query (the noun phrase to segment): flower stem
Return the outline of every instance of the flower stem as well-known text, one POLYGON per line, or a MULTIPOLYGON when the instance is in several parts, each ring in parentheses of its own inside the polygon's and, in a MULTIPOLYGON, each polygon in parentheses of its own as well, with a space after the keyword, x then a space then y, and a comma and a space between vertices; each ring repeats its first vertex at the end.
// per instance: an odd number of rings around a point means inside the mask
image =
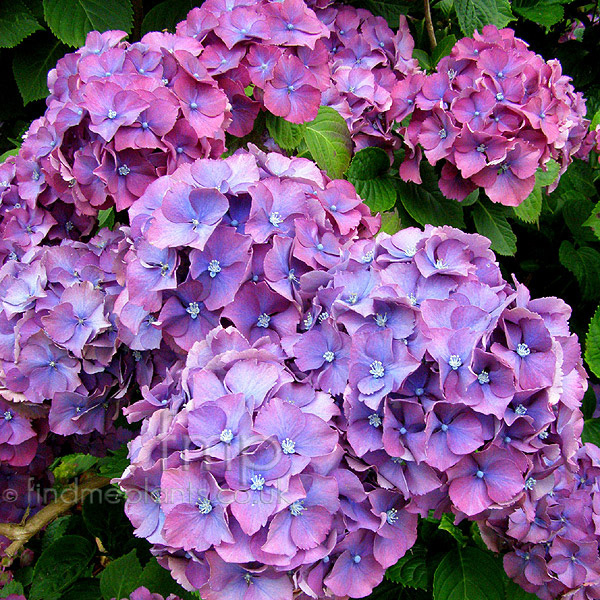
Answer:
POLYGON ((432 50, 436 49, 437 43, 435 33, 432 20, 430 5, 429 0, 424 0, 425 19, 425 23, 427 32, 432 50))

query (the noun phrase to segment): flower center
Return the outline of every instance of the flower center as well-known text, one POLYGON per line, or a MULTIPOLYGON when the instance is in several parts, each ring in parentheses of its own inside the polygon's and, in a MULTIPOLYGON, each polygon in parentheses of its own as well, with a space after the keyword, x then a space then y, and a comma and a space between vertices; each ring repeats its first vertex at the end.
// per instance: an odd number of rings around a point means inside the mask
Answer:
POLYGON ((478 382, 482 385, 487 384, 490 382, 490 378, 488 372, 484 370, 477 376, 478 382))
POLYGON ((200 497, 196 503, 197 508, 201 514, 206 515, 213 511, 213 506, 208 498, 204 497, 200 497))
POLYGON ((387 511, 387 522, 390 524, 394 524, 398 519, 398 513, 397 509, 393 508, 392 508, 387 511))
POLYGON ((438 269, 442 270, 447 268, 447 266, 443 259, 437 259, 435 263, 434 264, 435 268, 438 269))
POLYGON ((196 319, 198 316, 200 312, 200 308, 198 303, 196 302, 191 302, 187 308, 186 307, 186 312, 189 314, 192 319, 196 319))
POLYGON ((447 424, 443 423, 441 426, 441 430, 444 432, 447 432, 449 428, 447 424))
POLYGON ((515 408, 515 413, 519 415, 524 415, 527 413, 527 409, 524 405, 520 404, 515 408))
POLYGON ((269 216, 269 221, 273 227, 279 227, 284 221, 279 212, 275 211, 276 212, 272 212, 269 216))
POLYGON ((380 416, 376 413, 369 415, 368 420, 369 424, 374 427, 377 428, 381 426, 382 420, 380 416))
POLYGON ((214 278, 222 269, 218 260, 214 259, 209 262, 207 269, 211 278, 214 278))
POLYGON ((447 133, 446 129, 443 128, 439 130, 439 136, 442 140, 447 138, 447 133))
POLYGON ((251 490, 256 491, 262 491, 264 487, 265 481, 264 477, 259 474, 257 474, 252 476, 250 480, 251 484, 251 490))
POLYGON ((374 259, 374 250, 370 250, 364 254, 361 258, 361 262, 364 264, 368 264, 372 262, 374 259))
POLYGON ((361 556, 357 554, 353 557, 353 561, 356 565, 357 564, 361 562, 361 556))
POLYGON ((295 517, 299 516, 303 513, 302 512, 306 510, 306 508, 303 504, 303 500, 297 500, 290 505, 289 509, 291 514, 295 517))
POLYGON ((8 410, 4 412, 3 417, 5 421, 9 421, 13 419, 13 413, 10 411, 8 410))
POLYGON ((357 302, 358 298, 358 294, 356 293, 350 293, 348 297, 348 303, 350 304, 354 304, 357 302))
POLYGON ((268 328, 270 323, 271 318, 268 314, 264 313, 263 313, 258 316, 257 322, 257 326, 263 328, 268 328))
POLYGON ((376 314, 374 318, 377 326, 382 328, 386 326, 388 318, 388 317, 387 313, 386 313, 382 315, 378 313, 379 314, 376 314))
POLYGON ((480 470, 477 470, 476 475, 479 479, 482 479, 484 476, 484 472, 480 470))
POLYGON ((56 369, 56 362, 54 360, 50 360, 48 364, 49 367, 55 369, 56 369))
POLYGON ((482 153, 486 151, 486 146, 484 144, 480 144, 476 149, 477 152, 482 153))
POLYGON ((231 429, 224 429, 220 434, 220 441, 227 444, 230 444, 234 437, 233 433, 231 429))
POLYGON ((154 489, 156 490, 151 491, 149 495, 154 503, 160 504, 161 492, 160 488, 154 489))
POLYGON ((193 110, 197 109, 198 106, 196 102, 191 102, 189 106, 193 110))
POLYGON ((535 486, 537 482, 533 477, 531 477, 527 479, 524 486, 526 490, 532 490, 535 486))
POLYGON ((454 354, 449 357, 448 363, 452 370, 456 370, 462 366, 462 360, 460 356, 454 354))
POLYGON ((117 113, 115 110, 111 109, 110 108, 107 115, 110 120, 115 119, 117 115, 117 113))
POLYGON ((516 353, 521 357, 525 357, 528 356, 531 352, 531 351, 528 345, 524 343, 519 343, 516 349, 516 353))
POLYGON ((295 452, 295 443, 292 439, 288 438, 285 438, 281 443, 281 447, 284 454, 289 455, 294 454, 295 452))
POLYGON ((375 359, 370 365, 370 374, 372 374, 373 378, 378 379, 384 377, 385 373, 385 369, 381 361, 375 359))
POLYGON ((335 358, 335 354, 331 351, 327 350, 323 355, 323 358, 326 362, 331 363, 335 358))

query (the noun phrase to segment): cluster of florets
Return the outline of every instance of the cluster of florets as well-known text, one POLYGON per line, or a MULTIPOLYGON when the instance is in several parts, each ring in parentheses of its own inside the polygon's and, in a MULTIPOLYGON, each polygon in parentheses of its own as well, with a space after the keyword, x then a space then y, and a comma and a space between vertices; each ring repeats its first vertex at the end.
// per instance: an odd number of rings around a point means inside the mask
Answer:
POLYGON ((425 232, 408 228, 391 237, 382 235, 377 242, 358 241, 349 263, 335 273, 328 289, 334 298, 328 311, 335 323, 319 322, 287 347, 297 366, 317 385, 334 393, 344 392, 348 442, 355 456, 376 467, 380 475, 411 496, 422 511, 437 507, 441 485, 455 512, 474 518, 491 508, 513 504, 529 488, 563 462, 573 465, 583 421, 578 407, 587 385, 576 336, 568 331, 569 306, 557 298, 531 300, 525 286, 512 287, 503 280, 487 239, 452 229, 426 227, 425 232), (331 369, 337 369, 338 386, 329 382, 331 369))
POLYGON ((381 17, 347 7, 313 11, 301 0, 256 3, 243 0, 226 5, 213 0, 190 12, 187 20, 179 24, 176 34, 151 32, 134 44, 124 43, 125 32, 90 33, 84 47, 62 58, 48 76, 49 92, 46 114, 31 125, 18 155, 0 166, 0 196, 4 205, 20 205, 18 213, 5 211, 5 218, 18 227, 24 223, 49 236, 76 239, 88 233, 99 210, 115 206, 118 211, 126 209, 160 176, 200 157, 220 157, 225 149, 225 132, 240 137, 250 133, 260 111, 266 109, 297 124, 314 119, 321 104, 333 105, 347 119, 357 147, 373 144, 391 147, 395 140, 386 113, 392 105, 392 88, 416 67, 411 57, 413 44, 405 19, 395 35, 381 17))
MULTIPOLYGON (((169 596, 165 598, 160 594, 156 593, 152 593, 145 587, 140 587, 131 593, 128 600, 180 600, 180 598, 174 594, 170 594, 169 596)), ((112 600, 124 600, 119 598, 115 598, 112 600)))
POLYGON ((228 4, 215 0, 210 0, 191 12, 186 21, 178 25, 176 34, 202 40, 203 56, 210 56, 220 68, 213 74, 231 101, 235 127, 227 129, 236 135, 244 135, 252 130, 254 119, 262 106, 272 113, 294 123, 310 121, 316 117, 319 106, 323 104, 335 107, 347 121, 356 147, 361 148, 368 145, 391 147, 395 141, 386 113, 392 105, 392 92, 397 83, 416 70, 417 62, 411 57, 414 44, 405 18, 401 17, 398 31, 394 33, 382 17, 375 17, 368 11, 346 6, 329 6, 324 9, 307 7, 303 0, 286 0, 278 2, 243 0, 228 4))
POLYGON ((407 510, 426 516, 432 510, 487 523, 518 546, 523 543, 540 543, 537 552, 548 560, 544 577, 521 572, 507 558, 508 573, 533 592, 552 581, 544 598, 592 584, 599 586, 598 529, 600 457, 596 446, 581 447, 582 416, 579 406, 587 386, 577 337, 569 332, 570 308, 557 298, 531 299, 525 286, 512 287, 503 280, 487 239, 448 228, 426 228, 425 232, 413 229, 354 244, 349 262, 332 271, 332 280, 319 296, 327 299, 324 319, 317 318, 310 330, 283 341, 287 354, 302 373, 302 381, 334 394, 343 392, 346 451, 366 469, 375 469, 378 485, 399 491, 407 503, 407 510))
POLYGON ((483 536, 489 546, 495 550, 509 550, 504 557, 505 570, 521 587, 544 600, 567 597, 577 600, 594 600, 600 596, 600 564, 598 556, 598 537, 600 533, 600 454, 597 446, 586 444, 578 450, 576 457, 576 469, 563 465, 547 476, 526 492, 520 500, 510 509, 494 511, 480 524, 483 536))
POLYGON ((478 187, 482 188, 492 201, 511 206, 519 205, 533 190, 537 168, 543 168, 551 158, 560 163, 560 173, 564 172, 583 143, 589 122, 585 118, 585 102, 581 93, 575 92, 569 77, 563 75, 560 62, 556 60, 547 61, 527 48, 527 43, 514 36, 514 31, 487 26, 472 38, 465 38, 457 42, 449 56, 440 60, 435 73, 430 75, 416 74, 398 84, 392 116, 400 121, 414 111, 405 139, 410 152, 400 171, 402 178, 420 183, 419 168, 422 150, 431 165, 444 160, 439 186, 446 197, 461 200, 478 187))
MULTIPOLYGON (((14 466, 28 465, 36 453, 38 438, 48 432, 34 424, 48 416, 50 430, 61 435, 107 433, 118 404, 118 399, 127 393, 128 380, 133 369, 133 359, 125 360, 117 353, 119 344, 113 310, 114 303, 122 288, 116 281, 120 261, 119 246, 123 244, 124 234, 104 229, 88 243, 65 240, 60 246, 39 246, 10 252, 0 270, 0 316, 2 343, 0 348, 1 378, 5 399, 0 399, 0 450, 3 460, 14 466)), ((9 241, 6 229, 4 242, 9 241)))
MULTIPOLYGON (((281 341, 264 335, 252 343, 235 328, 217 329, 192 347, 177 380, 169 382, 168 407, 156 409, 143 425, 141 434, 130 446, 131 465, 119 482, 127 493, 126 512, 140 535, 154 544, 153 551, 184 587, 198 590, 206 600, 249 598, 291 600, 296 588, 313 597, 365 597, 382 579, 386 568, 394 564, 417 539, 417 515, 405 511, 406 501, 401 493, 380 489, 371 473, 352 470, 347 463, 337 424, 341 410, 330 393, 318 391, 311 383, 298 381, 298 374, 287 367, 281 341)), ((302 327, 298 313, 294 324, 302 327)))
POLYGON ((318 281, 319 273, 338 263, 346 246, 357 236, 373 236, 378 226, 378 219, 374 218, 348 182, 328 179, 312 162, 301 158, 288 158, 276 153, 265 154, 255 149, 253 154, 242 150, 223 160, 201 159, 157 180, 130 210, 130 250, 124 255, 123 290, 114 305, 119 322, 119 339, 135 351, 142 364, 154 350, 163 347, 182 357, 225 318, 234 324, 251 343, 265 334, 275 341, 295 331, 301 315, 302 282, 318 281))
MULTIPOLYGON (((257 312, 262 294, 283 293, 276 281, 248 282, 224 314, 237 328, 211 330, 206 339, 190 346, 186 361, 178 361, 165 380, 128 409, 131 419, 145 418, 141 435, 130 446, 131 465, 120 484, 128 492, 127 512, 139 535, 151 541, 160 560, 185 587, 199 589, 205 598, 243 597, 252 582, 263 596, 290 597, 296 588, 313 597, 364 597, 415 540, 416 515, 452 511, 460 518, 493 522, 514 511, 535 494, 543 496, 556 472, 581 479, 579 440, 583 422, 579 407, 586 385, 577 338, 568 329, 569 308, 558 298, 531 300, 525 286, 504 282, 487 239, 452 229, 427 227, 425 231, 410 229, 374 240, 359 240, 344 250, 335 264, 300 280, 277 326, 257 312)), ((595 471, 582 476, 596 487, 595 471)))

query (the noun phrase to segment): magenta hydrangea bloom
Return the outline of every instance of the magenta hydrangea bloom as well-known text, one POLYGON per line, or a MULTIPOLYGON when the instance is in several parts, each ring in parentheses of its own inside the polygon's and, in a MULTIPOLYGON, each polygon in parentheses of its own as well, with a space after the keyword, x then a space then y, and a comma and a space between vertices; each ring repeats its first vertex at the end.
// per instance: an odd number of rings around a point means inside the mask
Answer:
MULTIPOLYGON (((396 86, 390 116, 399 120, 414 112, 406 132, 406 141, 409 148, 422 147, 430 164, 445 161, 440 186, 446 197, 462 200, 477 186, 482 188, 492 201, 510 206, 517 206, 528 197, 534 186, 536 169, 545 167, 550 159, 559 162, 561 175, 575 156, 585 156, 592 147, 586 137, 588 123, 583 96, 574 90, 569 78, 562 74, 560 63, 554 60, 546 61, 532 51, 508 29, 499 30, 488 24, 470 40, 466 38, 457 42, 450 55, 439 61, 436 72, 430 75, 414 74, 396 86)), ((420 183, 417 165, 421 158, 419 152, 409 154, 399 173, 403 178, 420 183)), ((553 189, 559 184, 557 179, 549 189, 553 189)))

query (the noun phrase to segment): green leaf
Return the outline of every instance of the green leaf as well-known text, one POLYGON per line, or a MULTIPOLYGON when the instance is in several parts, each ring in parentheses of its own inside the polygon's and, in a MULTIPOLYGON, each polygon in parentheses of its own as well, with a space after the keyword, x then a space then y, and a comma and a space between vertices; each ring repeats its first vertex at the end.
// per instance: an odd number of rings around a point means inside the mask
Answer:
POLYGON ((480 193, 480 192, 479 188, 477 188, 472 192, 463 200, 460 203, 462 207, 469 206, 471 206, 475 204, 479 201, 480 193))
POLYGON ((387 569, 386 574, 387 579, 404 586, 420 589, 427 589, 428 585, 427 563, 426 556, 427 553, 425 548, 417 545, 410 550, 393 566, 387 569))
POLYGON ((505 596, 506 600, 538 600, 538 597, 535 595, 525 591, 518 585, 507 577, 505 579, 505 596))
POLYGON ((149 10, 145 15, 141 25, 141 31, 142 35, 149 32, 167 30, 174 33, 177 24, 185 19, 189 11, 197 4, 192 0, 166 0, 161 2, 149 10))
POLYGON ((488 24, 496 25, 499 28, 505 27, 510 21, 514 20, 511 10, 510 4, 508 0, 455 0, 454 4, 460 27, 464 34, 470 37, 475 30, 481 31, 484 26, 488 24))
POLYGON ((416 58, 419 64, 419 67, 427 72, 433 68, 431 59, 427 52, 423 50, 419 49, 413 49, 413 58, 416 58))
POLYGON ((396 202, 396 190, 393 179, 388 174, 390 167, 390 160, 386 152, 379 148, 369 147, 358 152, 353 158, 346 175, 348 180, 354 185, 359 196, 364 199, 374 213, 392 209, 396 202))
POLYGON ((546 165, 546 171, 541 168, 537 168, 535 186, 531 193, 520 205, 513 208, 515 215, 521 220, 527 223, 537 223, 542 210, 543 202, 542 193, 542 189, 550 185, 556 180, 560 168, 557 162, 551 158, 546 165))
POLYGON ((410 2, 403 3, 396 0, 365 0, 364 7, 374 14, 384 17, 391 28, 398 28, 400 15, 405 14, 412 8, 410 2))
POLYGON ((10 156, 14 156, 18 155, 19 149, 20 148, 14 148, 12 149, 7 151, 0 155, 0 164, 5 162, 10 156))
POLYGON ((46 530, 42 539, 42 549, 46 548, 54 542, 65 535, 69 527, 72 516, 70 515, 66 515, 58 518, 47 526, 46 530))
POLYGON ((571 242, 564 240, 561 244, 559 250, 559 258, 562 265, 574 274, 579 284, 584 299, 593 299, 600 296, 600 253, 594 249, 588 246, 583 246, 576 249, 571 242))
POLYGON ((590 227, 595 236, 600 239, 600 202, 598 202, 593 209, 590 215, 587 220, 582 223, 583 226, 590 227))
POLYGON ((564 9, 561 4, 561 0, 518 0, 517 2, 513 2, 512 7, 515 13, 525 18, 543 26, 549 28, 562 20, 564 16, 564 9))
POLYGON ((347 177, 349 181, 353 182, 357 180, 370 180, 387 173, 390 169, 390 160, 387 154, 383 149, 375 147, 368 147, 357 152, 353 158, 347 173, 347 177))
POLYGON ((575 193, 567 196, 563 207, 562 214, 565 222, 569 228, 573 236, 577 242, 595 242, 596 238, 593 230, 584 224, 589 220, 594 209, 594 205, 592 200, 579 194, 575 193))
POLYGON ((559 175, 560 166, 554 159, 550 159, 545 165, 546 169, 544 171, 541 167, 537 169, 536 176, 536 185, 539 185, 541 187, 545 187, 550 185, 555 182, 555 181, 559 175))
POLYGON ((82 513, 84 522, 87 529, 92 536, 101 540, 102 544, 110 556, 117 557, 136 547, 141 542, 133 534, 132 526, 124 513, 124 501, 123 494, 120 489, 114 486, 110 486, 88 495, 84 500, 82 513))
POLYGON ((355 187, 358 195, 363 198, 373 213, 383 212, 389 210, 394 207, 397 198, 396 189, 393 180, 388 177, 383 177, 379 179, 367 180, 356 180, 355 187))
POLYGON ((88 578, 79 580, 62 595, 60 600, 102 600, 102 597, 100 589, 100 585, 98 579, 88 578))
POLYGON ((498 255, 511 256, 515 254, 517 249, 516 243, 517 239, 506 217, 507 211, 504 207, 481 202, 475 206, 472 214, 477 232, 489 238, 492 242, 491 247, 498 255))
POLYGON ((102 573, 100 577, 100 587, 104 600, 111 600, 114 598, 121 598, 128 597, 138 586, 138 582, 142 573, 142 568, 136 555, 135 550, 132 551, 118 559, 111 562, 102 573))
POLYGON ((27 37, 33 33, 43 29, 37 20, 24 3, 20 0, 13 0, 10 2, 3 2, 0 6, 0 48, 12 48, 18 45, 27 37))
POLYGON ((519 206, 512 207, 516 217, 525 222, 532 224, 538 222, 542 209, 543 204, 542 191, 539 186, 538 188, 537 183, 531 193, 519 206))
POLYGON ((395 209, 390 211, 386 211, 381 213, 381 223, 380 232, 384 232, 392 235, 399 231, 401 227, 401 221, 398 213, 395 209))
POLYGON ((109 478, 116 478, 121 476, 129 464, 127 444, 124 444, 116 450, 110 450, 107 456, 99 459, 98 464, 98 471, 100 475, 109 478))
POLYGON ((155 593, 159 594, 166 598, 171 594, 174 594, 183 600, 191 599, 193 596, 182 588, 172 577, 169 570, 165 569, 157 562, 156 558, 153 557, 144 568, 138 583, 139 586, 143 586, 155 593))
POLYGON ((576 193, 589 198, 596 194, 596 190, 594 184, 594 172, 588 163, 581 160, 576 159, 562 176, 559 184, 556 190, 552 195, 556 194, 560 196, 576 193))
POLYGON ((422 183, 418 185, 413 183, 397 180, 398 197, 411 218, 421 225, 431 224, 436 225, 449 225, 459 228, 464 228, 463 211, 462 206, 456 201, 446 199, 439 189, 436 176, 432 167, 426 163, 422 163, 421 171, 422 183))
POLYGON ((595 419, 591 418, 584 421, 584 425, 582 433, 581 439, 583 443, 592 443, 596 445, 600 445, 600 419, 595 419))
POLYGON ((489 553, 473 547, 453 550, 446 555, 437 568, 434 576, 433 595, 436 600, 504 600, 504 590, 502 574, 502 569, 489 553))
POLYGON ((24 104, 45 98, 48 94, 47 79, 48 71, 56 66, 57 61, 66 53, 67 49, 61 42, 52 39, 44 40, 29 41, 15 53, 13 60, 13 73, 20 93, 23 99, 24 104))
POLYGON ((585 343, 585 359, 592 373, 598 377, 600 377, 600 305, 596 311, 590 322, 585 343))
POLYGON ((448 36, 439 41, 436 47, 432 52, 431 57, 431 63, 432 67, 435 67, 441 58, 449 55, 453 47, 456 43, 456 37, 452 34, 448 36))
POLYGON ((600 109, 598 110, 597 110, 594 116, 591 121, 591 123, 589 127, 590 131, 594 131, 600 123, 600 109))
POLYGON ((0 599, 4 599, 13 594, 19 595, 23 595, 24 591, 22 584, 14 580, 5 585, 0 591, 0 599))
POLYGON ((270 113, 266 113, 266 125, 270 135, 278 145, 285 150, 293 150, 298 147, 304 136, 304 125, 292 123, 270 113))
POLYGON ((38 560, 35 567, 33 581, 29 595, 29 600, 58 600, 63 592, 79 578, 86 568, 94 554, 94 545, 84 537, 72 535, 68 535, 60 538, 43 551, 38 560))
POLYGON ((331 178, 341 178, 349 166, 352 149, 352 142, 346 122, 343 118, 335 109, 322 105, 315 120, 305 124, 305 130, 304 139, 311 154, 318 166, 326 171, 331 178))
POLYGON ((92 468, 97 463, 98 458, 90 455, 82 454, 74 454, 61 457, 57 460, 56 464, 51 467, 55 478, 60 482, 64 483, 92 468))
POLYGON ((45 19, 52 32, 60 40, 69 46, 78 47, 85 45, 86 36, 89 32, 95 30, 102 32, 109 30, 122 30, 130 34, 133 23, 133 9, 131 0, 43 0, 44 12, 45 19))
POLYGON ((439 525, 439 529, 445 531, 451 535, 458 543, 460 547, 464 547, 467 543, 468 539, 461 529, 454 524, 455 516, 452 514, 444 513, 441 518, 439 525))
POLYGON ((113 206, 111 208, 99 211, 98 216, 98 230, 106 227, 112 230, 114 226, 115 222, 115 210, 113 206))

